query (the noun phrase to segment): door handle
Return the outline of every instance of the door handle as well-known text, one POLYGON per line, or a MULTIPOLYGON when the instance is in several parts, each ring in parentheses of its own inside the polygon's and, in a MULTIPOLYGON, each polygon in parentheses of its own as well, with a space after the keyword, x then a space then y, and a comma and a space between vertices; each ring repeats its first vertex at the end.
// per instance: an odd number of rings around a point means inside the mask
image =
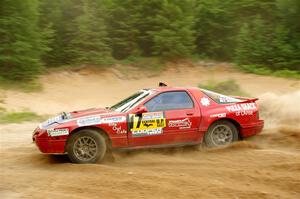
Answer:
POLYGON ((195 113, 186 113, 187 116, 191 116, 195 113))

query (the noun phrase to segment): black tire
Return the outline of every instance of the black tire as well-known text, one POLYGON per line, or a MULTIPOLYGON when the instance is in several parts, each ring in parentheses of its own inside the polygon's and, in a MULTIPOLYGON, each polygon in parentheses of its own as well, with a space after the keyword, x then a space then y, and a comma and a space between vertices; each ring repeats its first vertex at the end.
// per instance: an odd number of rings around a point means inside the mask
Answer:
POLYGON ((66 148, 68 155, 69 159, 74 163, 94 163, 102 161, 106 153, 107 149, 106 141, 105 137, 101 135, 102 134, 94 130, 88 129, 83 129, 71 135, 71 136, 68 140, 66 148))
POLYGON ((234 124, 229 121, 224 120, 222 121, 218 121, 214 123, 210 126, 208 130, 205 134, 204 139, 204 143, 205 143, 207 147, 216 147, 225 146, 229 144, 238 140, 238 130, 234 124))

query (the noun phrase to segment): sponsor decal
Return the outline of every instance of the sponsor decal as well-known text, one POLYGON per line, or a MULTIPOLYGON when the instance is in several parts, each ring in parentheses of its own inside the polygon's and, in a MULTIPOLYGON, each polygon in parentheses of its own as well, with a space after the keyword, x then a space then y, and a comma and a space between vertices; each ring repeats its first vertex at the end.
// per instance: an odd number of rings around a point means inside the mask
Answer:
POLYGON ((168 126, 171 127, 178 127, 179 129, 190 128, 191 128, 191 126, 192 122, 188 119, 190 118, 184 118, 186 119, 178 120, 171 120, 168 122, 168 126))
POLYGON ((89 117, 85 117, 78 119, 77 120, 77 125, 80 126, 87 126, 91 125, 100 124, 101 122, 101 117, 99 116, 87 116, 89 117))
POLYGON ((164 116, 163 112, 153 112, 149 113, 143 113, 142 115, 138 115, 132 114, 129 116, 130 124, 130 131, 132 132, 132 136, 135 137, 158 135, 163 133, 163 128, 166 127, 166 120, 164 116))
POLYGON ((152 113, 144 113, 143 116, 143 120, 147 120, 158 119, 164 118, 163 113, 164 112, 154 112, 152 113))
POLYGON ((53 136, 57 136, 68 135, 69 134, 69 130, 67 129, 49 129, 47 130, 48 136, 55 137, 53 136))
POLYGON ((235 99, 231 97, 221 95, 219 98, 219 102, 224 103, 231 103, 236 102, 236 99, 235 99))
POLYGON ((141 115, 136 115, 134 114, 130 115, 130 119, 132 122, 131 130, 133 131, 142 130, 152 129, 163 128, 166 126, 166 122, 163 112, 157 112, 153 113, 145 113, 141 115))
POLYGON ((101 123, 117 123, 126 121, 126 117, 124 116, 115 116, 117 117, 113 117, 103 118, 101 119, 101 123))
POLYGON ((45 128, 53 124, 62 120, 62 116, 61 115, 57 115, 59 116, 56 116, 45 121, 46 122, 41 123, 41 129, 44 128, 45 128))
POLYGON ((253 111, 251 110, 247 110, 249 111, 236 111, 236 116, 240 116, 253 115, 253 111))
POLYGON ((206 97, 202 97, 200 101, 203 106, 209 106, 210 104, 210 100, 206 97))
POLYGON ((109 123, 109 126, 112 126, 112 130, 117 134, 126 134, 127 132, 127 131, 123 129, 122 131, 122 127, 117 125, 117 123, 109 123))
POLYGON ((226 117, 226 113, 216 113, 218 114, 214 114, 210 115, 210 118, 222 118, 226 117))
POLYGON ((256 108, 256 104, 254 103, 245 103, 241 104, 237 104, 228 106, 226 106, 226 109, 230 112, 242 111, 246 111, 255 110, 256 108))
POLYGON ((132 131, 132 136, 135 137, 149 136, 158 135, 162 134, 163 132, 162 128, 157 128, 155 129, 150 129, 136 130, 132 131))

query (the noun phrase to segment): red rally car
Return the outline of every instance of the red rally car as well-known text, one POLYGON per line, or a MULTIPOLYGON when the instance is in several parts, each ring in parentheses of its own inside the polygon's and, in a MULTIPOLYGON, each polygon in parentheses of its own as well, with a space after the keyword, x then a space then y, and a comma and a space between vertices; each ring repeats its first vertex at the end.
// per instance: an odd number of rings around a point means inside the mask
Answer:
POLYGON ((96 108, 65 113, 65 112, 40 124, 35 130, 33 134, 33 140, 39 148, 41 152, 51 154, 63 154, 67 153, 70 160, 75 163, 94 163, 103 159, 106 153, 114 149, 152 148, 191 145, 199 144, 203 142, 209 147, 216 147, 230 144, 232 142, 257 134, 262 131, 264 121, 259 119, 259 113, 257 103, 256 105, 257 98, 232 97, 216 93, 208 90, 191 87, 187 88, 183 87, 175 87, 161 86, 154 89, 145 89, 141 90, 111 107, 107 108, 96 108))

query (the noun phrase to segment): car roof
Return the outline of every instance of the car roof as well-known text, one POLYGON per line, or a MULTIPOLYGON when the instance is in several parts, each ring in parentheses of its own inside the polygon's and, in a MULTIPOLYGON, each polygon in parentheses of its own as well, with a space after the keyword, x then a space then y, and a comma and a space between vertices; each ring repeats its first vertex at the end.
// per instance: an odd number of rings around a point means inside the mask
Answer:
POLYGON ((172 91, 181 90, 196 90, 200 91, 200 89, 196 87, 179 87, 165 86, 161 86, 163 87, 152 88, 151 90, 155 91, 156 92, 172 91))

